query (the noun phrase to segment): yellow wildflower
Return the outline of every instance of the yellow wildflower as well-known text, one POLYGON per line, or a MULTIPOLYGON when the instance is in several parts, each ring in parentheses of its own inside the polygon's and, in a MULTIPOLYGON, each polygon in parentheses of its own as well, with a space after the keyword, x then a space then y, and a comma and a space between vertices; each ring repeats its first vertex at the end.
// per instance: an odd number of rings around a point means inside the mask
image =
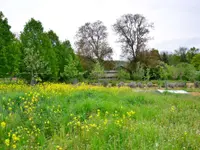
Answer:
POLYGON ((6 127, 6 123, 5 122, 1 122, 1 127, 4 128, 6 127))
POLYGON ((16 144, 13 144, 12 147, 14 149, 16 149, 16 144))
POLYGON ((8 146, 10 145, 10 140, 8 139, 5 140, 5 145, 8 146))
POLYGON ((12 137, 13 141, 19 141, 19 137, 16 136, 16 134, 13 134, 12 137))

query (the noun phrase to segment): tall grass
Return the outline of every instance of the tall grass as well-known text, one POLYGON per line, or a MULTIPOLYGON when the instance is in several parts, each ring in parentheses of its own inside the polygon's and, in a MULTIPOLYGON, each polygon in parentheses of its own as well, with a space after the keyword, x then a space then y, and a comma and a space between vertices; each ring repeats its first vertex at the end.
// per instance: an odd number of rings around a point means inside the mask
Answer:
POLYGON ((61 84, 46 84, 33 87, 22 85, 0 85, 0 149, 46 149, 51 150, 60 149, 89 149, 93 150, 98 149, 109 149, 113 150, 124 149, 124 150, 131 149, 199 149, 200 145, 200 98, 188 95, 160 94, 151 92, 141 93, 135 92, 128 88, 113 88, 95 87, 84 85, 76 86, 61 84))

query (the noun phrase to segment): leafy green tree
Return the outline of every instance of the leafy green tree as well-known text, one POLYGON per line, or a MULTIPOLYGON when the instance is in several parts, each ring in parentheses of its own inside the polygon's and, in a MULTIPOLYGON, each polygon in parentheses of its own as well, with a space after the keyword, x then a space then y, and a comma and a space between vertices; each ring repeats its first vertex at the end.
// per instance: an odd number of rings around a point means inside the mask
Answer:
POLYGON ((9 73, 14 71, 11 71, 11 67, 12 67, 9 63, 9 57, 10 51, 12 54, 11 48, 10 50, 10 45, 11 45, 14 39, 14 36, 10 30, 11 26, 9 26, 7 18, 6 19, 1 11, 0 12, 0 71, 1 75, 0 76, 4 77, 11 74, 9 73))
POLYGON ((168 65, 164 63, 160 64, 159 70, 160 78, 160 79, 165 80, 167 80, 169 75, 168 66, 167 68, 168 65))
POLYGON ((177 80, 179 77, 180 72, 180 68, 178 68, 175 66, 173 66, 167 65, 167 71, 169 75, 169 79, 177 80))
POLYGON ((7 61, 8 71, 11 76, 18 76, 18 75, 20 72, 20 66, 22 62, 21 55, 22 55, 21 52, 21 44, 19 40, 15 39, 14 39, 12 43, 6 48, 7 57, 7 61))
POLYGON ((70 56, 67 61, 68 63, 66 66, 65 64, 64 71, 61 75, 64 79, 69 81, 71 79, 75 79, 80 78, 83 74, 83 72, 80 72, 80 71, 78 67, 79 67, 79 62, 76 57, 74 60, 72 56, 70 56))
POLYGON ((188 49, 186 56, 187 54, 187 59, 190 64, 194 56, 200 52, 198 48, 192 47, 192 49, 191 47, 189 51, 188 49))
POLYGON ((0 34, 1 32, 0 37, 0 50, 4 47, 9 45, 12 41, 14 38, 14 36, 11 31, 10 32, 11 27, 8 23, 7 17, 6 19, 1 11, 0 12, 0 34))
POLYGON ((151 76, 150 72, 150 68, 147 68, 146 71, 145 79, 148 81, 150 80, 151 76))
POLYGON ((133 75, 133 79, 136 80, 143 80, 145 75, 145 71, 143 65, 139 62, 137 62, 136 69, 133 75))
POLYGON ((163 63, 169 64, 169 56, 167 52, 164 52, 160 54, 161 58, 161 61, 165 62, 163 63))
POLYGON ((130 79, 130 74, 123 69, 120 69, 117 74, 118 79, 121 80, 125 79, 128 80, 130 79))
POLYGON ((176 65, 180 63, 180 57, 176 54, 172 54, 174 53, 170 54, 168 58, 169 62, 168 64, 171 65, 176 65))
POLYGON ((24 55, 24 61, 25 69, 27 72, 27 74, 30 74, 30 78, 31 80, 30 84, 33 85, 36 79, 43 74, 49 74, 50 71, 48 67, 47 69, 47 62, 44 61, 44 58, 41 57, 39 53, 39 51, 37 51, 33 48, 25 48, 24 51, 25 52, 24 55))
POLYGON ((187 58, 187 54, 186 56, 188 50, 189 49, 185 47, 181 47, 177 50, 175 50, 176 55, 180 58, 180 62, 188 62, 187 58))
MULTIPOLYGON (((56 64, 57 63, 56 54, 52 46, 51 40, 50 39, 47 33, 44 33, 42 23, 39 21, 34 20, 36 19, 31 18, 26 24, 22 33, 21 34, 20 38, 23 46, 23 50, 24 52, 26 48, 31 49, 37 53, 38 53, 39 56, 42 57, 47 64, 49 69, 50 69, 50 73, 48 74, 43 74, 42 76, 43 80, 56 80, 58 75, 58 68, 56 64)), ((24 70, 26 70, 26 67, 24 67, 24 70)))
POLYGON ((186 63, 181 63, 176 66, 178 68, 179 72, 179 78, 180 80, 184 80, 193 81, 195 79, 195 75, 196 71, 193 65, 186 63))
POLYGON ((97 61, 94 66, 92 71, 91 74, 90 73, 92 79, 96 79, 97 80, 101 78, 102 76, 103 78, 104 73, 104 69, 102 65, 101 65, 99 61, 97 61))
POLYGON ((200 54, 198 54, 193 57, 191 62, 196 69, 200 71, 200 54))

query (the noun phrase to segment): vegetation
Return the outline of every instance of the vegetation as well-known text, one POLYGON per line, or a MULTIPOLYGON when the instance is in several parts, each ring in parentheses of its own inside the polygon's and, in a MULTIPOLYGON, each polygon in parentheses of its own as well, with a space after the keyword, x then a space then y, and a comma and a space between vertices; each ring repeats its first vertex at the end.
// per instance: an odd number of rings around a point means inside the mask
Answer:
POLYGON ((68 82, 74 80, 87 80, 101 78, 104 70, 118 70, 117 79, 120 80, 182 80, 194 82, 195 81, 199 81, 200 75, 200 68, 199 49, 194 47, 189 49, 185 47, 181 47, 172 53, 164 52, 160 52, 156 48, 148 49, 146 46, 150 39, 149 34, 153 27, 153 23, 148 22, 144 16, 140 14, 126 14, 119 18, 113 26, 114 31, 118 37, 118 42, 121 44, 122 54, 126 59, 123 63, 119 61, 113 61, 112 58, 113 51, 107 40, 108 35, 107 28, 102 21, 97 21, 92 23, 88 22, 79 28, 76 34, 77 39, 75 43, 77 51, 74 50, 68 40, 64 41, 60 41, 59 38, 53 30, 45 32, 41 22, 32 18, 25 24, 24 28, 19 37, 16 37, 10 30, 7 18, 6 19, 1 11, 0 14, 0 32, 4 34, 0 34, 0 78, 8 78, 16 77, 25 79, 29 83, 34 84, 38 81, 68 82), (98 76, 94 74, 101 70, 101 72, 98 76), (96 64, 97 61, 100 64, 96 64))
POLYGON ((113 49, 109 46, 107 28, 102 21, 97 21, 92 23, 88 22, 78 28, 76 35, 76 52, 68 40, 61 41, 57 35, 53 30, 48 31, 44 30, 42 23, 38 20, 32 18, 26 22, 23 30, 18 37, 10 31, 11 27, 8 23, 7 19, 0 11, 0 149, 5 150, 18 149, 57 150, 72 149, 70 150, 83 149, 132 149, 199 149, 200 145, 200 98, 194 95, 199 95, 200 81, 200 52, 198 48, 181 47, 172 53, 162 52, 154 48, 150 49, 146 46, 151 38, 149 36, 153 25, 142 14, 126 14, 119 18, 112 27, 118 37, 118 41, 121 45, 122 56, 126 59, 123 61, 118 61, 112 60, 113 49), (150 90, 158 88, 184 89, 195 92, 192 95, 176 95, 165 93, 161 95, 150 90), (116 80, 101 80, 106 77, 105 70, 108 78, 116 78, 116 80), (90 84, 82 83, 84 81, 90 84))
POLYGON ((162 95, 154 93, 140 93, 132 91, 132 89, 124 87, 120 88, 107 88, 96 86, 91 86, 83 84, 79 86, 75 86, 63 84, 54 84, 44 83, 33 87, 22 84, 1 84, 0 87, 0 149, 55 149, 59 150, 70 149, 157 149, 198 149, 200 145, 199 143, 200 139, 199 132, 200 104, 199 97, 187 95, 178 95, 166 94, 162 95))

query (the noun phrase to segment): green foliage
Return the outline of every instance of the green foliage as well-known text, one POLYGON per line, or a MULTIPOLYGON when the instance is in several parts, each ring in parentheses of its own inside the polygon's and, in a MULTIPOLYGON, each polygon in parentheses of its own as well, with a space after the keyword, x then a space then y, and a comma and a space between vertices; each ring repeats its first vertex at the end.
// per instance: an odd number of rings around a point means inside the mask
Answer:
POLYGON ((199 49, 194 47, 191 47, 193 48, 189 48, 191 49, 187 51, 187 59, 189 63, 191 63, 194 56, 199 53, 199 49))
POLYGON ((67 80, 78 78, 82 78, 80 77, 84 74, 78 69, 79 64, 79 60, 78 62, 77 58, 73 59, 72 56, 70 56, 67 61, 67 65, 65 65, 64 69, 64 73, 61 74, 62 77, 66 80, 67 80))
POLYGON ((92 79, 101 79, 99 78, 103 77, 104 73, 104 69, 102 65, 101 65, 99 61, 97 61, 94 66, 92 71, 90 75, 92 79))
POLYGON ((194 81, 196 77, 195 71, 196 72, 195 68, 190 64, 186 63, 179 63, 179 64, 175 66, 171 66, 166 64, 162 64, 160 67, 160 78, 164 80, 183 80, 194 81))
POLYGON ((27 76, 30 76, 31 80, 31 84, 33 84, 34 80, 40 76, 41 77, 45 75, 50 73, 50 68, 47 67, 48 63, 44 61, 44 57, 43 59, 39 54, 39 52, 34 50, 34 48, 28 48, 24 49, 25 56, 24 59, 24 63, 26 71, 27 76))
POLYGON ((145 79, 148 81, 150 80, 151 76, 150 72, 150 68, 147 68, 146 71, 145 79))
POLYGON ((200 71, 200 54, 198 54, 194 56, 191 62, 196 69, 200 71))
POLYGON ((196 71, 194 67, 193 66, 193 65, 186 63, 181 63, 179 64, 175 67, 179 68, 179 79, 183 80, 187 80, 192 81, 195 79, 195 73, 196 71))
MULTIPOLYGON (((45 74, 42 76, 43 80, 58 80, 59 76, 59 72, 61 72, 60 61, 64 61, 62 60, 65 59, 67 59, 65 54, 62 53, 62 50, 65 49, 61 46, 57 36, 51 31, 48 33, 43 32, 43 28, 41 22, 37 21, 32 18, 29 22, 25 24, 24 30, 20 37, 23 45, 23 48, 31 48, 35 51, 37 51, 38 55, 40 55, 44 60, 47 64, 48 69, 49 67, 50 72, 49 74, 45 74), (65 57, 62 59, 59 57, 65 57)), ((63 63, 65 64, 62 64, 62 73, 64 70, 64 65, 67 63, 63 63)))
POLYGON ((14 36, 10 30, 11 27, 8 24, 7 17, 6 19, 1 11, 0 13, 0 50, 0 77, 12 76, 16 75, 19 71, 20 59, 20 53, 21 55, 19 40, 18 42, 15 38, 14 40, 14 36))
POLYGON ((16 144, 16 149, 32 149, 53 150, 57 149, 61 150, 88 149, 128 149, 126 150, 136 149, 199 149, 199 126, 198 122, 200 117, 199 111, 200 107, 199 97, 190 95, 178 95, 166 93, 164 94, 159 94, 152 92, 135 92, 131 89, 123 88, 110 88, 85 86, 72 86, 64 84, 46 84, 33 87, 23 85, 1 85, 0 96, 0 136, 0 149, 12 149, 13 144, 16 144), (6 139, 10 139, 9 146, 5 144, 6 139))
POLYGON ((165 80, 167 80, 169 75, 168 68, 167 69, 167 64, 163 64, 165 63, 161 64, 160 68, 159 69, 160 79, 165 80))
POLYGON ((14 37, 11 31, 10 32, 11 26, 9 26, 7 18, 6 19, 1 11, 0 12, 0 34, 1 32, 0 37, 0 51, 5 47, 9 45, 12 41, 14 38, 14 37))
POLYGON ((144 78, 145 72, 144 68, 142 64, 139 63, 141 62, 137 62, 136 67, 136 69, 133 74, 133 79, 136 80, 143 80, 144 78))
POLYGON ((130 78, 130 74, 123 69, 119 69, 121 70, 118 70, 117 78, 120 80, 129 80, 130 78))

